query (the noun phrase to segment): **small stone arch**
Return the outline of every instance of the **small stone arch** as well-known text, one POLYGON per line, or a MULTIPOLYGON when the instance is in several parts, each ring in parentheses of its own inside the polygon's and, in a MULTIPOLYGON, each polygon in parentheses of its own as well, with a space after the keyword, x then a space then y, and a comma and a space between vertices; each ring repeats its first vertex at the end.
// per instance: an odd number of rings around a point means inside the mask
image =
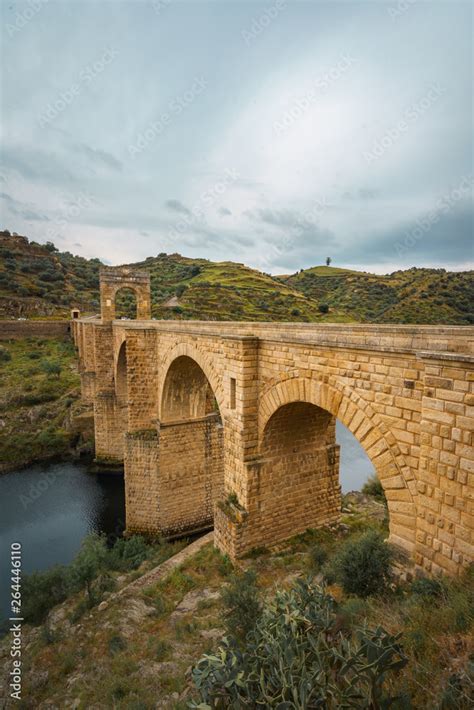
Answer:
POLYGON ((186 357, 195 362, 203 372, 208 381, 217 402, 221 416, 224 417, 225 405, 224 393, 221 381, 209 357, 199 349, 187 343, 180 343, 169 351, 160 367, 161 376, 159 384, 158 397, 158 419, 162 418, 162 408, 164 391, 166 379, 171 367, 176 360, 181 357, 186 357))
POLYGON ((147 320, 151 318, 151 298, 150 277, 149 273, 141 270, 124 267, 116 268, 102 268, 100 271, 100 287, 101 317, 103 322, 109 322, 115 320, 115 301, 118 291, 127 288, 133 290, 136 296, 137 309, 136 318, 142 320, 147 320))
POLYGON ((348 428, 364 449, 375 468, 386 495, 390 517, 390 539, 408 552, 412 553, 415 541, 416 510, 413 499, 413 490, 414 484, 408 467, 393 437, 375 411, 356 394, 339 390, 329 384, 315 379, 295 377, 274 385, 267 390, 259 402, 259 449, 262 445, 266 426, 272 416, 283 406, 297 402, 303 402, 315 405, 336 417, 348 428))

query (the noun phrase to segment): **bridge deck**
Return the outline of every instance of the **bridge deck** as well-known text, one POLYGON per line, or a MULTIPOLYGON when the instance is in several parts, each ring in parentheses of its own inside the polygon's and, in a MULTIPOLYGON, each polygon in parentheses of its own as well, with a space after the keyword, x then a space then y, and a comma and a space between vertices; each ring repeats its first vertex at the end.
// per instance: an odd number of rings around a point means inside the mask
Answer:
MULTIPOLYGON (((268 341, 274 340, 280 343, 304 343, 309 345, 377 350, 396 352, 416 352, 428 357, 430 353, 447 355, 456 354, 467 356, 474 356, 474 326, 397 325, 377 324, 325 324, 282 322, 203 321, 155 320, 114 320, 114 327, 129 329, 150 329, 166 332, 184 333, 197 336, 242 337, 259 338, 268 341)), ((100 319, 80 319, 85 323, 101 323, 100 319)))

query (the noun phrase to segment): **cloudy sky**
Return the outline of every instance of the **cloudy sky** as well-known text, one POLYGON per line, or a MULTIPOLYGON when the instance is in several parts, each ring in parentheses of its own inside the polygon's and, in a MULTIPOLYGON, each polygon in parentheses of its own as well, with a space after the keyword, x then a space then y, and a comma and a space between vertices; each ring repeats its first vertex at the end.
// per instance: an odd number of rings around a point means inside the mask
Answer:
POLYGON ((133 261, 165 251, 220 260, 232 259, 277 274, 321 263, 330 255, 334 264, 384 273, 411 265, 440 266, 457 269, 473 267, 473 4, 469 1, 358 0, 241 2, 160 0, 31 0, 26 3, 2 0, 2 147, 0 173, 1 226, 41 242, 52 240, 60 249, 114 263, 133 261))

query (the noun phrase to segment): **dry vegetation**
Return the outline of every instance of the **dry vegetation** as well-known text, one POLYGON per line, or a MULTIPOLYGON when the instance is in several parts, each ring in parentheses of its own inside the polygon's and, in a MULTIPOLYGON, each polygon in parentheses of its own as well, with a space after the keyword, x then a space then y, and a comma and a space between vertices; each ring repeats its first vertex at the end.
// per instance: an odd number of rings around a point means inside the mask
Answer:
MULTIPOLYGON (((232 566, 208 543, 196 554, 155 584, 117 597, 109 596, 106 605, 96 606, 74 622, 74 611, 82 597, 77 594, 51 612, 46 625, 27 629, 25 637, 27 651, 24 707, 39 708, 58 707, 93 708, 185 708, 191 699, 199 700, 189 672, 202 654, 216 649, 224 633, 226 622, 221 592, 232 579, 232 566)), ((371 628, 381 624, 390 633, 403 632, 402 644, 409 661, 402 670, 387 679, 388 690, 405 698, 396 708, 472 708, 473 614, 473 579, 471 574, 462 579, 446 581, 441 592, 416 587, 409 583, 394 584, 382 593, 363 598, 348 594, 336 583, 327 589, 337 602, 338 623, 341 633, 366 622, 371 628)), ((273 550, 257 550, 241 563, 245 569, 255 570, 262 599, 273 597, 276 589, 290 588, 298 576, 321 575, 321 562, 336 557, 344 543, 371 529, 386 532, 386 512, 382 501, 351 493, 344 501, 345 512, 340 526, 332 529, 310 530, 273 550)), ((149 561, 136 572, 114 575, 116 585, 121 588, 153 563, 149 561)))

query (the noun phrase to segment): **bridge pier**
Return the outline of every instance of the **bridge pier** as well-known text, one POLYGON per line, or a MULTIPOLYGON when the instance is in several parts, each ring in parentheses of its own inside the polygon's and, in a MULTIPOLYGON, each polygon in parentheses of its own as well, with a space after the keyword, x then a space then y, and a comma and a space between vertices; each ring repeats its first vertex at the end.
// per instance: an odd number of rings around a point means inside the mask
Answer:
POLYGON ((341 488, 339 482, 340 449, 335 440, 335 418, 316 406, 298 402, 281 408, 268 422, 260 455, 245 463, 243 477, 247 485, 247 504, 243 506, 231 496, 217 505, 215 523, 215 544, 233 559, 240 557, 256 547, 271 546, 305 530, 337 522, 341 513, 341 488))
POLYGON ((204 417, 172 422, 158 423, 157 428, 138 432, 128 432, 125 437, 126 528, 128 532, 155 534, 170 536, 188 533, 213 526, 215 502, 222 497, 223 485, 223 428, 218 414, 212 413, 204 417))

